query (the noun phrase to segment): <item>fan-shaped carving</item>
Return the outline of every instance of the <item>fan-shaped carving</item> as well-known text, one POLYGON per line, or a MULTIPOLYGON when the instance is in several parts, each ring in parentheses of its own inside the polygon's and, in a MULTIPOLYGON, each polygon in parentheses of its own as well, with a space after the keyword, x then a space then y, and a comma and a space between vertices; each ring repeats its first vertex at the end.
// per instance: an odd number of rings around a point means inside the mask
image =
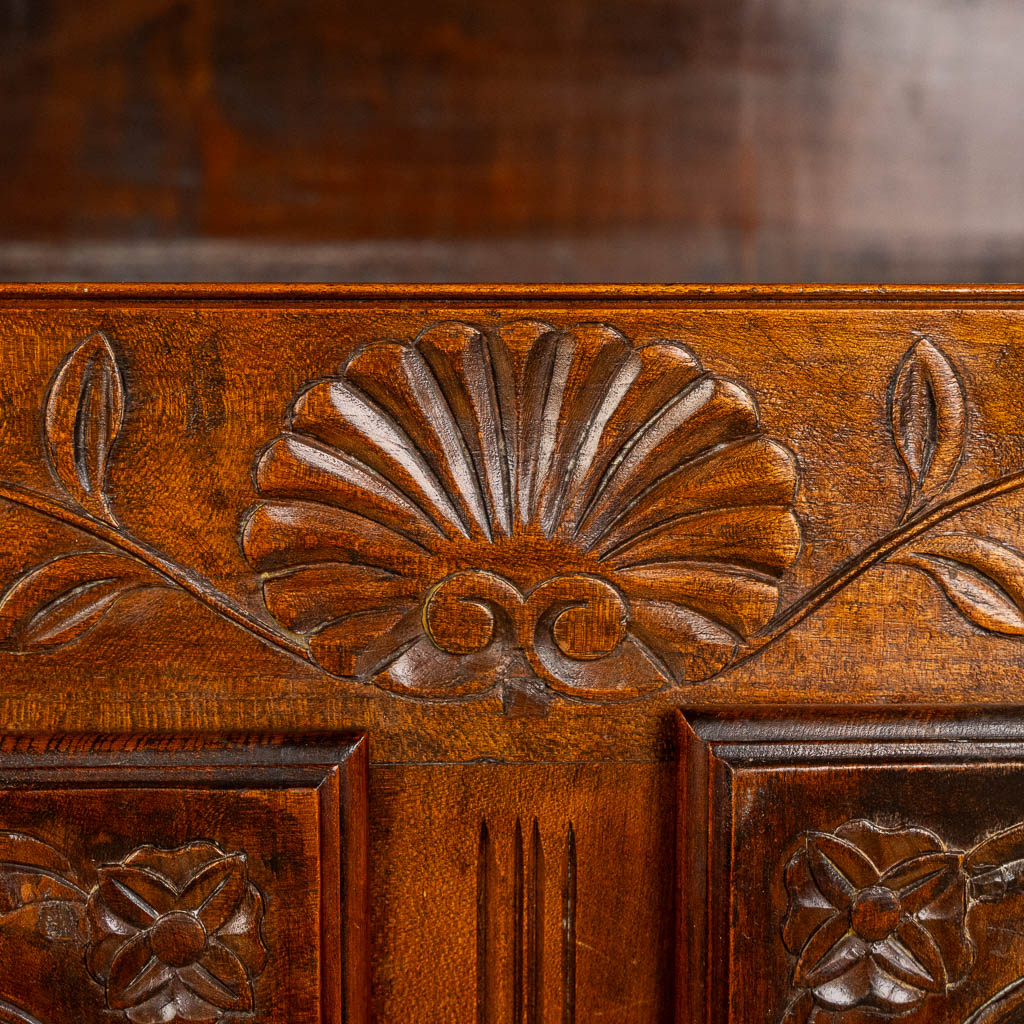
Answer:
POLYGON ((523 672, 520 658, 552 688, 568 695, 605 699, 632 696, 672 682, 705 680, 731 661, 739 641, 765 626, 776 611, 779 580, 798 555, 802 532, 792 508, 799 470, 792 452, 762 433, 755 399, 744 387, 707 371, 684 344, 662 340, 635 345, 609 326, 587 323, 563 331, 537 321, 515 321, 489 332, 459 321, 431 326, 411 343, 377 342, 354 354, 339 377, 313 382, 295 398, 285 431, 264 450, 254 472, 260 499, 247 515, 241 540, 246 557, 262 576, 265 605, 282 626, 307 638, 313 658, 331 673, 371 680, 385 688, 421 696, 452 696, 486 689, 503 673, 523 672))

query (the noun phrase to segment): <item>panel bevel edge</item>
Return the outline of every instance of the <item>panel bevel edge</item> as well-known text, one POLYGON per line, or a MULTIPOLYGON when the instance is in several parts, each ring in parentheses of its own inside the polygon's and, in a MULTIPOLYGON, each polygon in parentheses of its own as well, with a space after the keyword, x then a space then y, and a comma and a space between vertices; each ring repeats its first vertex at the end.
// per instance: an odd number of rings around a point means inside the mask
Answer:
POLYGON ((678 834, 678 862, 679 888, 677 934, 678 981, 677 1010, 678 1024, 695 1024, 699 1021, 711 1022, 717 1019, 714 1001, 717 992, 728 998, 728 960, 716 952, 728 945, 730 901, 715 905, 711 897, 717 892, 731 893, 731 844, 722 844, 723 825, 731 828, 731 766, 716 755, 713 745, 705 741, 684 712, 677 714, 680 732, 680 769, 678 834))
POLYGON ((341 839, 339 853, 340 904, 345 910, 341 939, 342 991, 341 1006, 342 1020, 351 1024, 366 1024, 370 1018, 369 912, 370 887, 369 868, 369 743, 366 735, 360 735, 353 743, 346 758, 338 770, 345 780, 345 785, 340 786, 340 813, 341 839))

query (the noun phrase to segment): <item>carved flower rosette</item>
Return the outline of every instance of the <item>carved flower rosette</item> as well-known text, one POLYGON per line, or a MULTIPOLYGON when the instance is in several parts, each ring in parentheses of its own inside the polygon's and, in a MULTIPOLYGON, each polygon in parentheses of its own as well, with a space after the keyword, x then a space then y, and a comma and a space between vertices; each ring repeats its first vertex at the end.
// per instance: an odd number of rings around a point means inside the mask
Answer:
POLYGON ((1007 1024, 1024 1019, 1024 975, 998 990, 989 993, 974 975, 1005 954, 994 952, 988 930, 999 924, 1005 931, 1015 918, 1024 889, 1024 822, 987 835, 969 850, 953 849, 932 831, 919 827, 886 828, 864 819, 847 821, 832 832, 805 832, 785 865, 784 880, 788 899, 780 934, 793 960, 789 983, 796 994, 780 1018, 780 1024, 883 1024, 888 1020, 958 1020, 966 1024, 1007 1024), (955 992, 978 1007, 968 1015, 958 1014, 945 1002, 955 992), (995 915, 976 914, 982 904, 1002 904, 1006 907, 995 915))
POLYGON ((251 1017, 254 1009, 253 980, 266 967, 267 953, 260 933, 263 916, 263 897, 249 880, 245 854, 227 854, 210 842, 196 842, 171 852, 150 846, 140 847, 119 864, 99 867, 98 884, 90 895, 86 909, 89 929, 87 965, 95 980, 104 987, 108 1008, 121 1011, 132 1024, 215 1024, 229 1014, 251 1017))
POLYGON ((282 626, 307 640, 312 657, 328 672, 418 697, 452 697, 486 690, 500 677, 527 676, 567 696, 612 699, 708 678, 732 660, 741 641, 766 625, 777 609, 780 579, 799 553, 802 532, 793 510, 798 468, 790 450, 763 434, 754 397, 743 387, 706 370, 687 346, 666 339, 634 344, 609 326, 586 324, 563 330, 525 319, 487 331, 456 321, 432 326, 410 343, 374 343, 353 354, 338 377, 315 381, 292 404, 286 428, 260 455, 254 472, 260 500, 247 515, 242 534, 243 552, 261 576, 266 607, 282 626))
MULTIPOLYGON (((107 1019, 135 1024, 218 1024, 222 1021, 248 1022, 260 1015, 256 1002, 256 982, 268 965, 268 951, 263 939, 264 898, 249 874, 246 854, 226 851, 214 842, 199 839, 172 850, 144 844, 116 863, 82 863, 76 867, 58 848, 28 834, 0 831, 0 930, 34 932, 35 939, 63 945, 69 980, 82 967, 101 992, 107 1019)), ((32 1023, 40 1019, 0 995, 0 1021, 32 1023)), ((5 961, 9 974, 17 966, 5 961)), ((60 986, 71 982, 54 978, 60 986)))
POLYGON ((965 977, 974 960, 974 947, 965 930, 969 882, 962 865, 963 855, 948 848, 933 832, 918 828, 891 830, 860 820, 848 822, 832 833, 809 833, 786 866, 785 879, 789 904, 783 930, 785 945, 797 958, 792 977, 792 987, 806 990, 806 1005, 786 1016, 787 1023, 832 1024, 839 1020, 854 1024, 903 1014, 919 1005, 929 994, 942 993, 965 977))

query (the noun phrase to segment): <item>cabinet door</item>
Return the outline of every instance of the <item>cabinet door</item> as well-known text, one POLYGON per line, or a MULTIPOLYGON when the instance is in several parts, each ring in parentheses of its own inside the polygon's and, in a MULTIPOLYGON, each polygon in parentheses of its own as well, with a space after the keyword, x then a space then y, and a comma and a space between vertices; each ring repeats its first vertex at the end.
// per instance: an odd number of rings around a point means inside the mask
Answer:
POLYGON ((256 1020, 286 1024, 335 1024, 366 1019, 366 742, 357 737, 319 738, 65 735, 0 743, 0 1020, 26 1024, 68 1021, 197 1022, 256 1020))
POLYGON ((1019 704, 1024 694, 1024 574, 1021 289, 836 288, 40 286, 0 287, 0 792, 0 1020, 175 1021, 634 1024, 680 1021, 852 1024, 896 1016, 1009 1024, 1019 954, 1005 923, 1016 898, 1013 838, 1018 812, 1011 753, 980 727, 978 706, 1019 704), (896 942, 883 892, 863 912, 875 959, 809 946, 808 921, 785 928, 787 864, 830 843, 859 851, 858 894, 917 856, 955 868, 964 906, 896 942), (189 900, 220 869, 247 911, 212 925, 189 900), (693 725, 680 741, 678 708, 693 725))
POLYGON ((1024 892, 1024 722, 1018 714, 974 709, 917 709, 914 714, 860 707, 839 714, 833 709, 751 709, 747 712, 697 713, 683 724, 682 812, 691 824, 680 844, 682 985, 691 1019, 717 1024, 834 1024, 896 1019, 912 1024, 1010 1024, 1024 1013, 1024 939, 1017 924, 1024 892))

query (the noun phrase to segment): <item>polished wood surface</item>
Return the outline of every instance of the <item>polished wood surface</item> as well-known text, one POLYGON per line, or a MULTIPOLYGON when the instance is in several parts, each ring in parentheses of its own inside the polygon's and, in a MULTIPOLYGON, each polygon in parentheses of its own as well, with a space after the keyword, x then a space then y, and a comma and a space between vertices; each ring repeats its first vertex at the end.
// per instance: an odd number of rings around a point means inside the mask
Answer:
POLYGON ((4 0, 0 14, 0 277, 17 279, 366 280, 1009 280, 1020 278, 1023 130, 1017 108, 1024 81, 1018 50, 1024 13, 1012 0, 956 2, 844 0, 560 0, 334 3, 327 0, 4 0))
POLYGON ((905 1009, 920 1024, 1011 1024, 1024 954, 1004 932, 1020 886, 1020 720, 1024 579, 1020 515, 1024 445, 1019 423, 1024 288, 188 286, 47 285, 0 288, 0 529, 0 700, 7 746, 0 745, 0 786, 15 792, 0 812, 0 965, 30 945, 32 969, 0 992, 0 1021, 19 1011, 51 1024, 106 1005, 101 1021, 360 1021, 503 1023, 867 1024, 905 1009), (69 882, 88 895, 96 869, 155 875, 164 895, 128 953, 74 955, 77 975, 44 987, 56 955, 32 922, 66 933, 73 910, 24 909, 25 895, 69 882), (192 878, 241 853, 266 904, 262 943, 235 957, 248 985, 195 998, 174 989, 220 934, 186 898, 192 878), (274 883, 302 876, 307 909, 283 926, 274 883), (830 849, 846 856, 830 889, 811 868, 830 849), (277 952, 313 933, 318 962, 277 952), (153 948, 161 984, 133 984, 153 948), (261 794, 290 774, 284 806, 261 794), (92 757, 110 758, 113 783, 93 774, 92 757), (337 829, 312 860, 299 850, 337 829), (164 854, 190 850, 178 875, 164 854))
POLYGON ((58 735, 0 740, 0 964, 3 968, 0 1019, 6 1022, 130 1020, 134 1024, 258 1019, 279 1024, 331 1024, 367 1020, 367 981, 365 951, 367 844, 366 742, 360 737, 58 735))
POLYGON ((1015 709, 748 708, 716 713, 694 712, 682 720, 681 815, 693 825, 681 839, 680 985, 688 995, 682 1019, 721 1024, 762 1020, 791 1024, 857 1024, 895 1018, 916 1024, 1006 1024, 1019 1019, 1024 1000, 1024 944, 1014 922, 1024 886, 1024 781, 1020 766, 1024 723, 1015 709))

